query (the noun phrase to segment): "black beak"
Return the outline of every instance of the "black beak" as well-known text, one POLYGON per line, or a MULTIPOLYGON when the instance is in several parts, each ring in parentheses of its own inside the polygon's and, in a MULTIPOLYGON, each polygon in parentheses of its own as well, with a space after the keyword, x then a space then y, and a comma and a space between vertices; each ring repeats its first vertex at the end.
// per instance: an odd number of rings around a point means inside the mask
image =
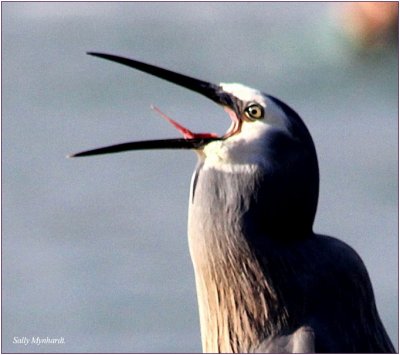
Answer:
MULTIPOLYGON (((221 87, 217 85, 203 81, 184 75, 158 67, 131 59, 126 58, 109 54, 89 52, 88 54, 94 56, 102 58, 128 66, 155 76, 201 94, 215 102, 224 106, 227 106, 238 112, 235 101, 231 95, 223 91, 221 87)), ((178 139, 155 140, 145 141, 124 143, 82 152, 70 155, 69 157, 76 157, 101 154, 113 153, 131 150, 158 149, 199 149, 208 143, 221 138, 202 138, 184 139, 180 138, 178 139)))

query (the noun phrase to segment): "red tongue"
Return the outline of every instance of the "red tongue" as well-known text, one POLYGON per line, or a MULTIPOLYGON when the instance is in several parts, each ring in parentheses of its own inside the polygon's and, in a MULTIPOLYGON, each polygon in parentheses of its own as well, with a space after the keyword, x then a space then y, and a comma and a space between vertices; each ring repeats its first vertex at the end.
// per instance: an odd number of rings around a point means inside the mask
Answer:
POLYGON ((218 135, 214 133, 194 133, 189 130, 162 112, 156 107, 152 105, 151 108, 159 114, 171 124, 183 135, 185 139, 202 138, 218 138, 218 135))

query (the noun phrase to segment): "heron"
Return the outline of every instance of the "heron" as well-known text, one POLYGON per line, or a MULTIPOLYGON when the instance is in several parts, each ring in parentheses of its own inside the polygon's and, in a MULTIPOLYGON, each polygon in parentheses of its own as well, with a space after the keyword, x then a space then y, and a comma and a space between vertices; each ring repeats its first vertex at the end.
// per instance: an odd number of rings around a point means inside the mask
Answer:
POLYGON ((77 157, 146 149, 191 149, 197 153, 198 161, 191 182, 189 201, 188 234, 190 252, 195 276, 203 351, 217 353, 277 352, 372 353, 396 352, 381 320, 376 305, 372 285, 365 265, 355 250, 339 239, 315 233, 313 229, 319 194, 319 171, 316 151, 311 135, 299 115, 290 107, 278 98, 241 84, 233 83, 214 84, 139 61, 106 53, 90 52, 87 54, 125 65, 168 81, 198 93, 222 106, 233 121, 225 134, 195 133, 163 114, 182 134, 183 138, 140 141, 118 144, 76 153, 71 157, 77 157))

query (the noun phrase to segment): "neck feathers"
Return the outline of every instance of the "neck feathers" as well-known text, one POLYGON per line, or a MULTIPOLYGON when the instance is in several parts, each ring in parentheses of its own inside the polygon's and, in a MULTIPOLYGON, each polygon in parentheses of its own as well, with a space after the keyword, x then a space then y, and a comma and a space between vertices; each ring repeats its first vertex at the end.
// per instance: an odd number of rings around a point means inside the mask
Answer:
POLYGON ((191 254, 195 270, 201 324, 203 348, 204 352, 248 352, 274 331, 287 327, 288 314, 275 289, 272 281, 268 280, 254 253, 253 242, 246 234, 251 231, 253 237, 262 237, 262 222, 254 220, 260 216, 249 216, 247 211, 256 209, 251 191, 256 191, 258 182, 258 172, 236 174, 232 172, 227 179, 227 172, 217 172, 207 169, 203 171, 200 167, 194 177, 193 182, 189 215, 189 241, 191 254))

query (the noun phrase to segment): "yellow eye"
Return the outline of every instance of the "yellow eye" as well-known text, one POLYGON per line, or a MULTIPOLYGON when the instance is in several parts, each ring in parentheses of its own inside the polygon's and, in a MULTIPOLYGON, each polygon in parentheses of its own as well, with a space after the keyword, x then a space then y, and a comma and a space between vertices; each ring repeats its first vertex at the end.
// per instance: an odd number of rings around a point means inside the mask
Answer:
POLYGON ((264 110, 262 106, 258 104, 252 104, 248 106, 247 106, 244 111, 246 116, 251 119, 262 119, 264 116, 264 110))

